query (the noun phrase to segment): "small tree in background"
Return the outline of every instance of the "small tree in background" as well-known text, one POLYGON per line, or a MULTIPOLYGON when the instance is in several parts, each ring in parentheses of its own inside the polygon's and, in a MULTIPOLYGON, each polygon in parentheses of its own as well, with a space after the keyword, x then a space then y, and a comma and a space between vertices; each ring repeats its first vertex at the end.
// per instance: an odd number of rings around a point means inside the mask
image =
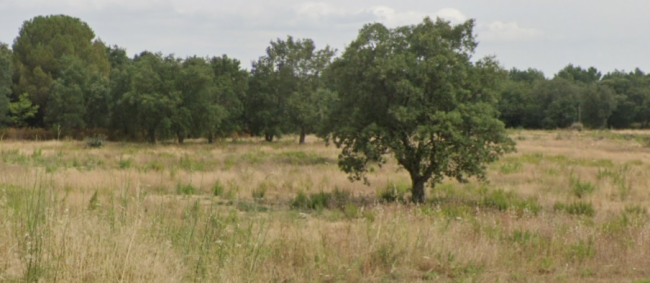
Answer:
POLYGON ((9 111, 11 115, 10 119, 13 124, 18 127, 23 127, 27 125, 26 120, 34 117, 38 111, 39 105, 33 105, 29 98, 29 94, 23 93, 19 98, 19 100, 15 102, 9 104, 9 111))

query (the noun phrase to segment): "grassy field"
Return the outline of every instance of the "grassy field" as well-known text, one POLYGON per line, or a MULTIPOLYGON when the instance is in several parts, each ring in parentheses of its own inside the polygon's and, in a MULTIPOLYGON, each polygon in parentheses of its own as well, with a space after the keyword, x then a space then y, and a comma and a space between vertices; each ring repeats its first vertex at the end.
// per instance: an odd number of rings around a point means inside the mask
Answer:
POLYGON ((313 138, 300 147, 292 137, 273 143, 245 139, 212 145, 197 141, 182 146, 112 143, 98 149, 85 148, 83 142, 69 141, 24 142, 0 141, 0 282, 430 282, 650 282, 650 223, 647 209, 650 205, 650 132, 634 131, 573 132, 565 131, 510 131, 519 151, 489 166, 489 183, 460 184, 450 180, 427 192, 428 204, 416 206, 401 201, 408 198, 409 177, 393 162, 369 174, 370 186, 351 182, 336 166, 337 150, 313 138))

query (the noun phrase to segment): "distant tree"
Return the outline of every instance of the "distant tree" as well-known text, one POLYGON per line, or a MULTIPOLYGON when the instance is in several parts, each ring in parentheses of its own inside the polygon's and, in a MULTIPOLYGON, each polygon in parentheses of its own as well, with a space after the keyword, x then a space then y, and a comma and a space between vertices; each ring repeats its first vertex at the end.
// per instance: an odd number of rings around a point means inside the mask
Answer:
POLYGON ((104 43, 99 40, 94 40, 95 34, 87 24, 76 18, 63 15, 53 15, 51 16, 38 16, 24 23, 13 45, 13 62, 15 70, 14 77, 14 93, 28 93, 33 102, 39 106, 39 112, 34 121, 35 125, 42 126, 44 116, 47 111, 46 105, 54 82, 59 78, 63 65, 62 60, 64 56, 71 56, 79 58, 89 70, 98 72, 108 77, 110 66, 106 56, 104 43))
POLYGON ((311 39, 298 39, 288 36, 286 40, 279 39, 273 42, 267 50, 267 55, 262 57, 254 64, 251 73, 250 87, 246 102, 246 117, 248 121, 250 130, 255 134, 263 134, 268 141, 272 141, 274 136, 289 132, 296 132, 300 134, 300 143, 304 143, 306 134, 315 132, 317 127, 314 122, 316 95, 320 94, 319 89, 323 87, 321 76, 336 52, 327 46, 319 51, 311 39))
POLYGON ((263 135, 266 141, 272 141, 276 137, 291 131, 289 108, 290 99, 297 86, 290 60, 288 47, 285 41, 278 39, 267 48, 266 55, 261 57, 255 62, 253 62, 249 84, 249 90, 245 102, 247 127, 253 135, 263 135))
POLYGON ((37 105, 33 105, 27 93, 23 93, 23 94, 19 96, 18 100, 9 104, 9 111, 11 115, 10 118, 13 125, 19 127, 23 127, 27 125, 26 120, 34 117, 38 110, 39 106, 37 105))
POLYGON ((82 62, 77 57, 67 56, 62 61, 63 67, 59 78, 55 81, 48 99, 48 105, 49 109, 44 118, 46 124, 52 126, 56 125, 61 127, 67 135, 73 130, 78 130, 85 127, 84 117, 86 113, 84 99, 87 81, 87 71, 84 67, 82 62))
POLYGON ((472 31, 474 26, 473 20, 455 26, 439 19, 435 22, 427 18, 416 26, 403 26, 391 30, 380 24, 368 24, 361 29, 357 38, 346 49, 341 58, 336 59, 331 67, 335 77, 333 83, 338 94, 338 99, 328 123, 329 134, 326 139, 342 149, 339 159, 339 167, 350 175, 351 180, 365 180, 365 174, 369 169, 369 163, 384 163, 386 154, 392 154, 400 165, 409 172, 412 182, 412 201, 425 202, 425 183, 434 186, 448 176, 464 182, 469 176, 485 177, 486 163, 492 162, 506 152, 513 150, 515 144, 508 136, 501 121, 497 119, 496 105, 498 96, 498 84, 505 79, 505 73, 491 57, 476 61, 471 59, 477 44, 472 31))
POLYGON ((329 65, 336 51, 327 46, 322 50, 317 50, 314 42, 310 39, 295 40, 289 36, 286 42, 289 55, 289 60, 296 85, 289 99, 289 115, 299 135, 299 143, 304 145, 306 134, 313 133, 317 130, 318 125, 319 106, 319 102, 323 99, 318 95, 323 95, 328 93, 320 91, 324 88, 324 83, 321 77, 324 71, 329 65))
POLYGON ((637 68, 635 71, 628 73, 617 71, 606 74, 603 78, 601 84, 612 89, 616 95, 616 107, 612 112, 608 120, 608 125, 617 128, 644 127, 648 127, 650 120, 650 77, 637 68))
POLYGON ((89 70, 82 60, 77 57, 67 55, 61 60, 62 66, 62 70, 60 76, 53 84, 52 90, 48 100, 48 105, 49 109, 44 118, 46 125, 51 127, 56 126, 61 128, 66 134, 70 134, 74 130, 78 130, 86 128, 106 128, 110 119, 110 102, 109 81, 105 76, 97 71, 89 70))
POLYGON ((134 60, 134 64, 130 66, 129 83, 130 89, 122 96, 120 104, 125 105, 133 112, 131 118, 137 131, 144 133, 148 141, 152 143, 156 142, 158 138, 166 138, 172 135, 172 119, 182 100, 180 93, 176 88, 175 78, 177 77, 180 70, 180 62, 172 56, 163 57, 162 54, 153 54, 148 52, 144 52, 134 60))
POLYGON ((582 102, 580 107, 582 121, 586 127, 602 129, 607 127, 607 121, 617 107, 618 102, 618 98, 615 92, 610 87, 603 85, 594 85, 586 87, 586 88, 583 94, 582 102))
POLYGON ((519 70, 514 68, 509 71, 508 75, 508 79, 511 81, 520 82, 524 82, 529 84, 533 84, 538 81, 542 81, 546 79, 543 72, 539 70, 532 68, 525 70, 519 70))
POLYGON ((592 84, 597 82, 601 79, 602 75, 600 71, 593 67, 587 69, 583 69, 579 66, 575 66, 570 64, 558 72, 556 76, 572 82, 580 82, 586 84, 592 84))
POLYGON ((529 127, 534 128, 539 127, 538 122, 542 120, 538 114, 533 108, 535 108, 531 99, 531 92, 537 83, 546 81, 546 79, 541 71, 533 69, 522 71, 514 68, 508 72, 508 79, 502 89, 498 107, 500 114, 500 119, 505 123, 507 127, 529 127), (536 121, 531 124, 530 121, 536 121))
POLYGON ((9 107, 11 91, 12 79, 12 68, 11 64, 12 52, 5 43, 0 43, 0 127, 2 127, 8 120, 9 107))
POLYGON ((178 107, 173 110, 172 121, 172 129, 176 135, 178 142, 182 144, 185 138, 193 132, 198 137, 207 128, 209 121, 203 118, 210 115, 209 112, 213 111, 210 98, 216 89, 214 82, 214 75, 210 66, 204 58, 192 57, 187 59, 182 63, 182 67, 176 78, 176 88, 179 92, 180 100, 178 107))
POLYGON ((135 71, 132 59, 128 57, 125 50, 117 46, 113 46, 106 49, 108 59, 111 65, 110 80, 109 84, 110 100, 109 106, 111 110, 111 114, 109 124, 112 134, 116 138, 128 138, 132 140, 136 140, 138 136, 137 115, 137 110, 134 105, 124 98, 124 95, 131 90, 132 76, 135 71))
POLYGON ((536 108, 530 110, 539 113, 543 113, 543 117, 541 121, 541 127, 546 129, 567 128, 575 122, 579 122, 579 115, 578 111, 580 103, 580 97, 583 91, 583 87, 565 79, 557 77, 551 80, 537 84, 531 93, 536 108))
POLYGON ((229 137, 232 133, 243 130, 244 118, 244 104, 249 86, 249 72, 241 68, 240 62, 225 55, 218 57, 214 57, 209 61, 214 75, 215 90, 211 94, 209 105, 211 107, 204 118, 206 122, 206 129, 205 133, 210 143, 216 138, 229 137))

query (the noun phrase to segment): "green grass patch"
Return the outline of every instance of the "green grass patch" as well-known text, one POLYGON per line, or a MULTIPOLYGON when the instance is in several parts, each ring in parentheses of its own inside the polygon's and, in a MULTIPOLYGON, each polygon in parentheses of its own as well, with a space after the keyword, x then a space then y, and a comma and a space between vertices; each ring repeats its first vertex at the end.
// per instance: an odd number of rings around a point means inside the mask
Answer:
POLYGON ((582 215, 592 217, 595 215, 595 210, 592 203, 589 203, 581 201, 577 201, 567 204, 558 202, 554 204, 554 211, 562 211, 572 215, 582 215))
POLYGON ((296 151, 290 151, 284 152, 275 155, 273 159, 277 162, 293 165, 314 165, 327 164, 331 163, 329 159, 318 155, 318 154, 312 152, 296 151))

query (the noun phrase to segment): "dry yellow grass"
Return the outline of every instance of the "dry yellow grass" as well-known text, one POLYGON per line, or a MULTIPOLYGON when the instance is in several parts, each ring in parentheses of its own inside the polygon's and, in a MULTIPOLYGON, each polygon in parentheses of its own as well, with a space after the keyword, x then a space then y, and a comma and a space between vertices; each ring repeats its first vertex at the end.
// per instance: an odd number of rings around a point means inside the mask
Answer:
POLYGON ((349 182, 336 165, 337 150, 311 137, 306 145, 299 146, 290 138, 272 144, 250 139, 212 145, 196 142, 181 146, 111 143, 101 149, 87 149, 82 142, 64 141, 30 142, 0 141, 0 282, 34 281, 53 282, 384 282, 647 282, 650 276, 650 224, 646 210, 650 203, 650 147, 645 147, 650 132, 620 132, 512 131, 511 136, 518 141, 518 151, 489 166, 489 184, 458 184, 450 180, 428 192, 431 202, 418 206, 403 203, 381 204, 376 194, 390 186, 401 190, 408 186, 408 175, 393 162, 369 174, 371 186, 349 182), (296 208, 291 205, 298 194, 314 198, 321 191, 341 195, 343 202, 321 209, 296 208), (216 197, 213 191, 216 183, 222 189, 216 197), (592 216, 578 204, 593 208, 592 216))

